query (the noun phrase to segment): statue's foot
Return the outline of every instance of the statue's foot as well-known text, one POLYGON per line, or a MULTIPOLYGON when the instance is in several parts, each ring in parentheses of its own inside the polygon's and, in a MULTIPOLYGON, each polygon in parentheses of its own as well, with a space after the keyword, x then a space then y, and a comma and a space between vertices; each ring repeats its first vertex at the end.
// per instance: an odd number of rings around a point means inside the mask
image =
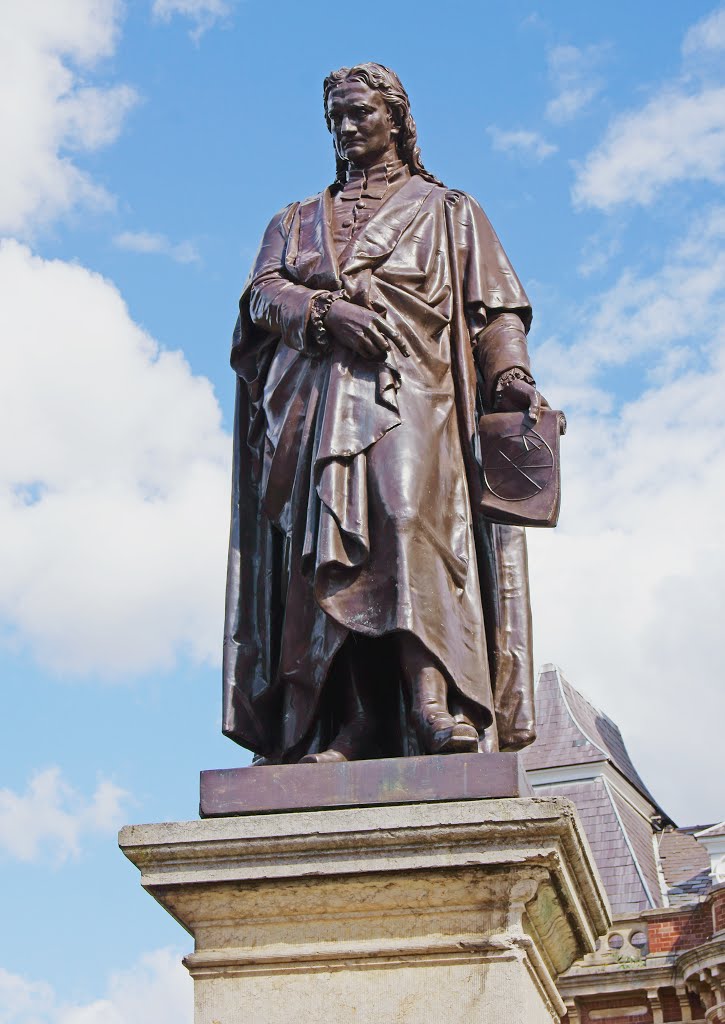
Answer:
POLYGON ((344 753, 332 747, 323 751, 316 753, 306 755, 300 759, 299 763, 325 763, 344 762, 348 760, 344 753))
POLYGON ((299 763, 326 763, 358 760, 377 755, 375 722, 365 714, 360 714, 343 727, 327 749, 317 753, 308 754, 301 758, 299 763))
POLYGON ((478 751, 479 736, 475 728, 468 722, 457 720, 441 705, 435 702, 430 702, 421 709, 414 709, 412 717, 414 726, 423 749, 430 754, 465 753, 478 751))

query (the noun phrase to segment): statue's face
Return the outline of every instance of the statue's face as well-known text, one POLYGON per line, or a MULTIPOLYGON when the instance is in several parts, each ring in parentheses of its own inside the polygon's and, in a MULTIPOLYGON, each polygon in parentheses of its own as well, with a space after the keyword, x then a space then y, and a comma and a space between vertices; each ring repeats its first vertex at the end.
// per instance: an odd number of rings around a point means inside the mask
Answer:
POLYGON ((352 80, 340 83, 328 95, 327 107, 336 153, 353 168, 369 167, 386 159, 396 157, 395 141, 398 131, 394 124, 389 110, 381 94, 364 83, 352 80))

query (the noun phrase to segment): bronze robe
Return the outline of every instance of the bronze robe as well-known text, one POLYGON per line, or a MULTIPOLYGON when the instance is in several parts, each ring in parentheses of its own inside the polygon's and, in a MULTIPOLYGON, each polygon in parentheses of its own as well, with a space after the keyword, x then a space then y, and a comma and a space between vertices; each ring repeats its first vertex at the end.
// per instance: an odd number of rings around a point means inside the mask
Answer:
POLYGON ((270 758, 293 760, 330 742, 319 722, 322 697, 336 655, 348 635, 382 637, 405 629, 417 636, 443 669, 457 702, 486 737, 486 749, 521 747, 533 739, 533 675, 524 531, 485 523, 477 513, 480 485, 475 426, 499 374, 512 366, 529 367, 524 337, 509 333, 483 342, 477 375, 472 348, 490 319, 502 312, 517 312, 528 329, 530 310, 527 298, 486 216, 469 197, 414 176, 383 204, 338 258, 331 239, 331 190, 281 211, 270 223, 242 298, 231 361, 238 375, 233 490, 224 657, 224 733, 270 758), (337 345, 320 354, 308 329, 311 300, 321 290, 341 290, 353 301, 384 312, 411 352, 407 359, 393 347, 384 363, 370 362, 337 345))

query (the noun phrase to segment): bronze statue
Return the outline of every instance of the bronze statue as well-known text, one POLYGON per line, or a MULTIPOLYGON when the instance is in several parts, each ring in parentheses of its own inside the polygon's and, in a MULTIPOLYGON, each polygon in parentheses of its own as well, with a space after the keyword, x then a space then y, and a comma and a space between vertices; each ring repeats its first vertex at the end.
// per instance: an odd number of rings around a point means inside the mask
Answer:
POLYGON ((482 518, 477 419, 487 412, 526 409, 540 401, 530 370, 526 338, 532 315, 528 299, 484 213, 470 196, 445 186, 422 165, 407 94, 393 71, 374 63, 334 71, 324 82, 325 115, 337 157, 337 180, 317 196, 287 206, 270 222, 242 297, 230 361, 237 375, 232 523, 228 576, 224 670, 224 733, 256 753, 256 763, 323 762, 396 755, 518 749, 534 739, 532 650, 525 539, 521 527, 495 525, 482 518))

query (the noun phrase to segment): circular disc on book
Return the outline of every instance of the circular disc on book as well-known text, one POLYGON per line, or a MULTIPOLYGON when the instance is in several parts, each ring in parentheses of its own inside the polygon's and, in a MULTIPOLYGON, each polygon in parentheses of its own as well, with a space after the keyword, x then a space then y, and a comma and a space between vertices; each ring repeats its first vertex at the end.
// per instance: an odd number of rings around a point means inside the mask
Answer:
POLYGON ((484 465, 484 477, 486 485, 493 494, 504 501, 520 501, 528 499, 544 490, 551 478, 555 465, 554 454, 545 440, 535 430, 525 430, 520 433, 502 437, 488 452, 484 465))

